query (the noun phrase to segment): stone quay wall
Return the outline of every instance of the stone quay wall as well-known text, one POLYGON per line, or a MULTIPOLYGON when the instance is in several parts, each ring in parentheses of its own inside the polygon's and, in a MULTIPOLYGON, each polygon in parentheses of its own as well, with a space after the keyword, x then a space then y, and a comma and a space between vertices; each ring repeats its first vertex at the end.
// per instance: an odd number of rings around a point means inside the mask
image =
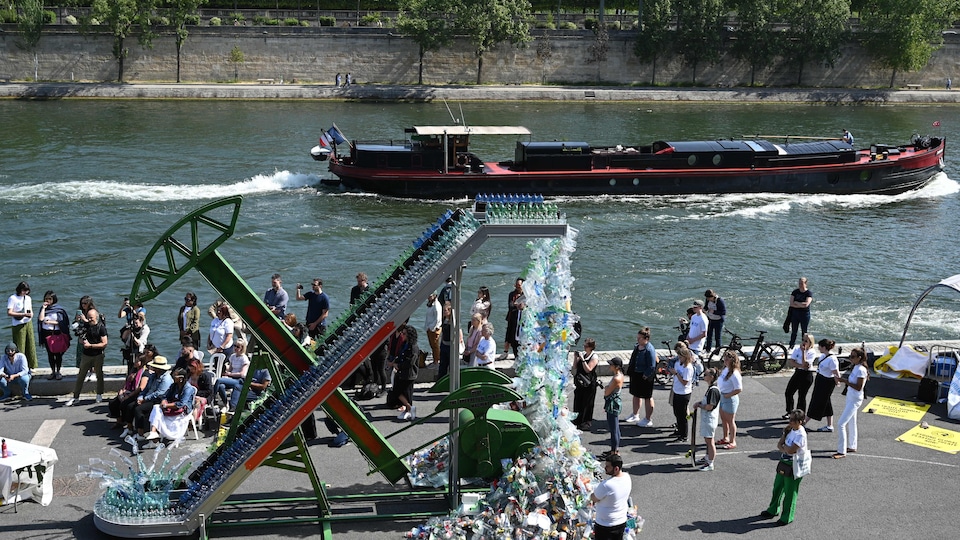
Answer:
MULTIPOLYGON (((182 82, 276 82, 331 85, 337 73, 351 73, 356 84, 416 84, 418 73, 418 46, 411 40, 398 35, 386 28, 242 27, 192 27, 182 50, 182 82), (243 63, 231 63, 230 52, 238 46, 244 57, 243 63)), ((483 55, 483 84, 649 85, 652 66, 634 55, 635 32, 611 30, 606 60, 594 63, 588 51, 595 38, 590 31, 536 31, 532 42, 522 49, 504 44, 483 55)), ((35 52, 19 49, 15 25, 3 25, 0 29, 0 81, 38 80, 107 82, 116 80, 117 64, 112 55, 112 39, 108 34, 81 35, 72 27, 56 26, 45 31, 35 52)), ((890 84, 891 70, 877 68, 867 50, 851 43, 833 67, 809 64, 804 67, 803 87, 887 88, 890 84)), ((125 82, 176 81, 176 52, 173 34, 162 31, 149 50, 141 47, 134 38, 126 39, 125 82)), ((424 55, 424 85, 471 84, 476 82, 477 60, 467 40, 460 40, 443 50, 424 55)), ((948 77, 960 76, 960 36, 947 35, 945 44, 922 71, 898 74, 894 86, 921 85, 924 89, 943 88, 948 77)), ((750 66, 726 54, 718 64, 697 66, 697 85, 716 87, 740 87, 750 83, 750 66)), ((676 58, 660 58, 657 63, 656 84, 690 84, 694 71, 676 58)), ((796 67, 781 64, 756 73, 756 83, 775 88, 797 84, 796 67)))

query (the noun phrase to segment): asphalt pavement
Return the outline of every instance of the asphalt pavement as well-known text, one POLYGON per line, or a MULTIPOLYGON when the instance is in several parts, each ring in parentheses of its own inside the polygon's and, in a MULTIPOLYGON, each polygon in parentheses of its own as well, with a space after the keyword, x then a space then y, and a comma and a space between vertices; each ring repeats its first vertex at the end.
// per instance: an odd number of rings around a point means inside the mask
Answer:
MULTIPOLYGON (((685 453, 689 445, 669 442, 672 420, 666 388, 656 388, 655 428, 623 425, 622 457, 633 480, 633 498, 646 522, 641 538, 690 538, 708 534, 716 538, 736 537, 761 539, 800 538, 942 538, 955 529, 956 488, 960 473, 959 456, 895 441, 918 422, 861 412, 859 452, 841 460, 830 459, 836 447, 836 433, 808 433, 813 459, 812 474, 802 481, 795 523, 782 528, 758 516, 768 503, 774 477, 776 442, 785 423, 778 418, 784 411, 783 393, 789 374, 746 377, 738 418, 738 449, 719 452, 714 472, 702 472, 692 468, 685 453)), ((106 417, 106 403, 96 404, 87 394, 73 408, 64 407, 65 397, 39 397, 28 403, 20 401, 0 405, 0 437, 50 444, 60 456, 54 474, 54 500, 48 508, 26 501, 14 513, 11 506, 0 507, 0 539, 103 539, 93 524, 92 508, 101 491, 95 481, 75 474, 92 457, 106 457, 112 447, 129 452, 106 417)), ((377 475, 368 476, 367 464, 352 443, 337 449, 326 446, 332 436, 318 423, 319 438, 311 442, 310 453, 331 497, 364 493, 391 493, 397 490, 377 475)), ((272 468, 260 468, 241 487, 236 497, 308 497, 312 493, 306 475, 272 468)), ((371 521, 334 523, 336 539, 398 538, 419 522, 377 518, 371 521)), ((320 531, 316 525, 212 527, 211 537, 273 539, 316 536, 320 531)), ((441 415, 389 439, 402 453, 447 430, 446 415, 441 415)), ((873 378, 867 384, 865 405, 876 395, 912 401, 917 391, 917 382, 873 378)), ((384 504, 354 503, 351 510, 384 512, 436 508, 438 503, 428 497, 405 497, 391 509, 383 495, 384 504)), ((395 418, 395 411, 384 409, 382 398, 364 403, 378 429, 388 434, 406 425, 395 418)), ((586 447, 600 454, 609 444, 599 395, 592 432, 581 434, 586 447)), ((922 419, 932 426, 960 432, 959 423, 947 419, 945 404, 934 404, 922 419)), ((242 511, 226 507, 214 516, 216 522, 229 521, 240 515, 282 516, 283 512, 266 508, 242 511)), ((175 456, 210 446, 214 433, 208 431, 198 442, 191 438, 173 452, 175 456)), ((419 385, 416 399, 420 416, 428 414, 439 399, 424 392, 428 385, 419 385)), ((288 510, 303 516, 316 515, 315 507, 300 502, 288 510)), ((832 402, 839 415, 843 398, 836 394, 832 402)), ((694 389, 694 398, 702 397, 703 385, 694 389)), ((630 413, 629 399, 625 399, 624 418, 630 413)))

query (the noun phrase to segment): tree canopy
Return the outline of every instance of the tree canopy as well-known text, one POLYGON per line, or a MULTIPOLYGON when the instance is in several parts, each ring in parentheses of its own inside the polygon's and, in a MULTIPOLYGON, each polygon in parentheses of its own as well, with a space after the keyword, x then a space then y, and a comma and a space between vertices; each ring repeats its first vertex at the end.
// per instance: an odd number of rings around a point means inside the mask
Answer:
POLYGON ((445 0, 399 0, 399 13, 396 20, 396 27, 399 32, 412 39, 418 45, 419 55, 418 84, 423 84, 423 62, 425 53, 438 50, 452 42, 455 32, 454 24, 459 5, 457 1, 445 0))
POLYGON ((177 62, 176 82, 181 83, 181 53, 183 45, 187 38, 189 33, 187 29, 187 20, 192 15, 196 15, 200 6, 205 4, 208 0, 168 0, 170 18, 169 16, 170 23, 175 29, 176 37, 175 42, 176 46, 177 62))
POLYGON ((90 31, 93 18, 110 32, 113 38, 113 54, 118 63, 118 82, 123 82, 124 66, 124 60, 128 54, 128 50, 125 45, 125 41, 136 29, 140 30, 137 34, 138 42, 143 46, 148 48, 152 46, 153 33, 150 29, 150 18, 153 14, 156 5, 154 0, 93 0, 89 16, 85 21, 83 27, 85 31, 90 31))
POLYGON ((456 28, 468 37, 474 48, 474 53, 478 61, 476 84, 481 84, 482 78, 483 54, 491 48, 501 43, 506 42, 522 47, 531 40, 528 19, 531 11, 530 0, 462 0, 463 2, 457 14, 456 28))
POLYGON ((640 19, 640 26, 634 51, 636 56, 651 63, 651 75, 650 84, 655 86, 657 61, 667 50, 668 45, 672 43, 672 33, 670 28, 673 18, 672 0, 645 0, 643 4, 640 19))
POLYGON ((795 65, 798 71, 797 85, 802 85, 803 69, 808 62, 819 62, 832 67, 841 54, 841 46, 848 40, 847 25, 850 14, 850 0, 784 0, 785 7, 783 17, 784 21, 789 25, 786 34, 787 41, 783 53, 785 59, 795 65))

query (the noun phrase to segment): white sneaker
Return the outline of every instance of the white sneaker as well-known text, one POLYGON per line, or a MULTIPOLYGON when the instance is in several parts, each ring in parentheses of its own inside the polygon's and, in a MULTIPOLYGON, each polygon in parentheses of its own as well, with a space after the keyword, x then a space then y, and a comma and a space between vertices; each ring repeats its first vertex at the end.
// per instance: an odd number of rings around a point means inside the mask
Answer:
POLYGON ((96 403, 98 403, 98 404, 102 402, 102 394, 97 394, 96 399, 96 403))
POLYGON ((145 440, 156 440, 160 438, 159 434, 155 431, 151 431, 145 438, 145 440))
POLYGON ((653 427, 654 425, 652 421, 648 419, 644 418, 637 422, 637 426, 640 427, 653 427))
POLYGON ((640 417, 636 414, 634 414, 630 416, 624 421, 627 423, 633 423, 638 421, 640 417))
POLYGON ((412 413, 408 411, 403 413, 402 420, 406 420, 408 421, 413 419, 412 413))
POLYGON ((398 414, 397 419, 403 420, 407 419, 407 416, 408 412, 404 410, 403 410, 398 414))
POLYGON ((131 430, 128 428, 124 428, 120 436, 122 440, 126 439, 128 435, 131 435, 131 430))
POLYGON ((409 418, 411 421, 415 420, 417 416, 416 413, 416 406, 412 406, 409 418))
POLYGON ((65 407, 71 407, 73 406, 75 402, 75 398, 71 398, 65 403, 65 407))

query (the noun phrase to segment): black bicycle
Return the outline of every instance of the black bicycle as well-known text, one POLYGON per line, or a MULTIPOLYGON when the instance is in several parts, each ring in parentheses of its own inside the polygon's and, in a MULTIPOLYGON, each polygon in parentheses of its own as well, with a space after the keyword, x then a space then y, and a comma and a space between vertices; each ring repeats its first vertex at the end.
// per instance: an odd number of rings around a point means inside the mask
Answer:
POLYGON ((735 351, 741 358, 741 370, 749 370, 770 373, 780 371, 786 364, 788 352, 786 346, 778 342, 765 342, 764 335, 768 332, 764 330, 757 330, 758 334, 757 338, 743 338, 725 328, 725 332, 731 335, 730 343, 719 351, 721 362, 724 354, 729 350, 735 351), (744 352, 742 341, 755 341, 755 346, 749 359, 744 352))

